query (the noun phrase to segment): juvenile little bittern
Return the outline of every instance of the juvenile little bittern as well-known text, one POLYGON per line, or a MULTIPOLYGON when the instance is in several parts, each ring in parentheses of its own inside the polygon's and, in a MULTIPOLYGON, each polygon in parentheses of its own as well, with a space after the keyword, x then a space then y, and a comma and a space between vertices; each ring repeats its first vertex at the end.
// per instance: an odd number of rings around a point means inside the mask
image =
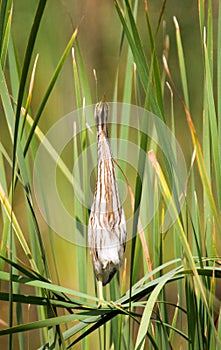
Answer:
POLYGON ((97 130, 98 169, 97 176, 97 181, 88 226, 88 240, 94 269, 98 282, 98 290, 100 299, 103 299, 102 286, 110 282, 115 273, 119 270, 122 262, 126 243, 126 225, 124 212, 120 201, 119 192, 116 180, 114 161, 110 147, 107 130, 108 106, 103 100, 95 105, 95 115, 97 130))

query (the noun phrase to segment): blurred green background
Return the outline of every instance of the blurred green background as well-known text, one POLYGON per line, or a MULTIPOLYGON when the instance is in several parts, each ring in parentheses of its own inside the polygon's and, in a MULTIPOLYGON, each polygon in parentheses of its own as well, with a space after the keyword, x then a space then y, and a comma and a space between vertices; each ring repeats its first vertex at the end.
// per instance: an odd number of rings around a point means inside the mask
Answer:
MULTIPOLYGON (((108 100, 112 101, 116 70, 119 64, 122 77, 124 72, 123 60, 125 51, 119 57, 122 28, 113 1, 58 1, 54 0, 47 3, 37 42, 35 46, 35 52, 40 54, 37 71, 34 94, 34 101, 37 105, 57 64, 59 58, 74 28, 79 25, 78 39, 87 71, 94 104, 96 101, 95 86, 93 68, 97 71, 99 99, 105 93, 108 100)), ((187 76, 191 78, 190 95, 191 108, 194 108, 195 120, 200 113, 199 107, 202 99, 202 92, 201 85, 203 73, 197 6, 197 2, 192 0, 179 1, 167 0, 163 16, 165 23, 165 31, 170 37, 169 63, 175 80, 179 87, 179 78, 174 29, 173 16, 177 17, 180 25, 183 41, 187 70, 187 76)), ((42 118, 41 127, 46 129, 50 119, 57 119, 74 109, 75 105, 71 55, 70 55, 62 71, 51 98, 44 113, 48 117, 42 118), (50 110, 50 116, 47 115, 50 110)), ((28 34, 32 23, 35 7, 33 2, 22 0, 14 3, 13 24, 13 35, 18 54, 18 59, 22 62, 26 46, 28 34)), ((158 0, 148 1, 149 11, 153 32, 157 29, 158 21, 163 2, 158 0)), ((145 20, 144 6, 141 0, 138 12, 138 26, 147 53, 149 43, 145 20)), ((163 27, 162 23, 156 39, 158 55, 162 56, 164 43, 163 38, 163 27)), ((123 93, 119 91, 118 101, 120 101, 123 93)), ((217 1, 213 1, 215 13, 217 1)), ((181 119, 182 115, 177 115, 175 119, 181 119)))
MULTIPOLYGON (((122 28, 113 1, 90 0, 86 1, 64 1, 52 0, 47 3, 35 48, 35 53, 39 55, 31 108, 33 117, 45 92, 60 57, 75 27, 79 26, 78 40, 86 69, 93 101, 94 103, 105 94, 107 101, 113 101, 114 86, 117 69, 119 69, 119 93, 116 101, 121 102, 123 93, 120 89, 124 82, 124 60, 126 53, 125 44, 120 52, 120 45, 122 37, 122 28), (96 85, 92 69, 96 70, 98 82, 98 96, 96 96, 96 85)), ((202 122, 203 73, 202 57, 197 7, 197 1, 191 0, 180 1, 174 0, 166 1, 161 25, 156 38, 158 57, 162 57, 164 46, 164 36, 168 33, 170 42, 169 55, 169 63, 177 89, 181 88, 175 38, 175 30, 173 20, 173 16, 177 17, 180 26, 186 62, 187 76, 191 81, 189 85, 189 93, 192 116, 199 133, 202 122)), ((76 108, 72 60, 71 54, 69 54, 56 84, 41 118, 39 125, 45 134, 52 124, 76 108)), ((38 219, 44 233, 45 246, 48 251, 48 258, 51 265, 52 278, 55 283, 60 282, 63 286, 78 289, 74 274, 74 270, 77 263, 75 252, 76 247, 55 234, 53 236, 59 279, 55 272, 52 260, 51 243, 46 225, 43 220, 38 219)), ((12 29, 14 42, 17 52, 19 63, 23 61, 26 46, 33 18, 38 1, 19 0, 14 2, 12 29)), ((176 136, 179 142, 188 162, 191 156, 190 151, 191 142, 184 113, 180 104, 175 96, 175 118, 177 130, 176 136)), ((146 27, 143 1, 139 3, 137 21, 148 58, 149 46, 148 34, 146 27)), ((149 11, 153 32, 157 31, 157 26, 163 2, 159 0, 148 1, 149 11)), ((23 200, 16 191, 16 211, 22 222, 23 212, 23 200)), ((165 90, 166 110, 169 110, 170 98, 169 91, 165 90)), ((215 25, 218 0, 213 0, 214 23, 215 25)), ((4 144, 7 150, 7 133, 1 133, 4 144)), ((5 123, 0 121, 3 129, 5 123)), ((163 66, 161 61, 161 72, 163 66)), ((25 226, 25 216, 23 224, 25 226)))
MULTIPOLYGON (((108 101, 113 101, 113 95, 116 73, 119 66, 119 87, 118 102, 122 101, 122 92, 120 88, 124 82, 125 54, 126 56, 125 44, 120 54, 120 46, 122 35, 122 29, 113 1, 59 1, 55 0, 47 3, 34 51, 40 55, 38 63, 32 107, 33 115, 45 91, 51 76, 57 64, 61 54, 75 27, 79 26, 78 39, 86 69, 94 104, 97 100, 93 69, 96 69, 98 81, 98 99, 105 94, 108 101)), ((189 0, 182 1, 166 0, 161 24, 156 37, 157 51, 160 64, 163 51, 165 34, 169 35, 170 44, 169 53, 169 64, 177 89, 181 88, 181 83, 178 64, 175 37, 175 30, 173 20, 173 16, 177 17, 180 26, 186 62, 187 76, 191 82, 189 89, 191 111, 196 127, 201 125, 202 119, 201 109, 203 92, 203 70, 197 5, 197 1, 189 0)), ((39 124, 44 133, 54 121, 76 108, 71 56, 67 59, 39 124)), ((22 0, 14 3, 13 25, 12 29, 15 43, 18 53, 18 60, 22 62, 27 42, 27 38, 32 22, 35 9, 34 3, 22 0)), ((148 58, 149 44, 143 1, 140 1, 137 21, 148 58)), ((148 1, 149 13, 154 34, 155 33, 162 8, 163 0, 148 1)), ((182 107, 175 96, 176 113, 175 117, 178 128, 186 128, 186 121, 182 107)), ((182 147, 188 150, 188 143, 186 137, 191 138, 182 132, 177 137, 182 147)), ((214 23, 216 23, 216 16, 218 0, 214 0, 213 4, 214 12, 214 23)), ((167 107, 170 100, 169 92, 166 88, 165 93, 167 107)))

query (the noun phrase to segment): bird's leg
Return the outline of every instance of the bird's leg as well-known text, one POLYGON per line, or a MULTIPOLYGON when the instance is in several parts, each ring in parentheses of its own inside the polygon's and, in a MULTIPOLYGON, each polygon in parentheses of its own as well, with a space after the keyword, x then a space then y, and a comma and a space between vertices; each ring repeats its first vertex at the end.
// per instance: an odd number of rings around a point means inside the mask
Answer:
POLYGON ((103 290, 102 281, 99 280, 98 283, 98 295, 99 299, 105 300, 104 299, 103 294, 103 290))
POLYGON ((98 297, 101 301, 98 304, 98 308, 101 308, 103 306, 107 306, 107 304, 110 308, 112 304, 114 307, 122 310, 122 308, 123 308, 121 304, 113 302, 114 301, 110 301, 110 303, 105 303, 104 301, 103 292, 103 288, 102 281, 98 280, 98 297))
POLYGON ((104 301, 103 292, 103 288, 102 281, 100 280, 98 280, 98 295, 99 299, 103 300, 102 301, 99 302, 98 307, 99 308, 103 306, 104 305, 106 304, 102 302, 103 301, 104 301))

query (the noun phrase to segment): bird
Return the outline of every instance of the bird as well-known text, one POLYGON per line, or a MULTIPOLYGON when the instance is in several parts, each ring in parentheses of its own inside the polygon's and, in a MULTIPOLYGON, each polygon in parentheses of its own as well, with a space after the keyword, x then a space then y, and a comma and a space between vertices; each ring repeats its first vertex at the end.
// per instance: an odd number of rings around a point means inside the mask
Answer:
POLYGON ((88 223, 88 242, 94 270, 98 283, 98 297, 103 301, 103 286, 109 283, 117 271, 119 270, 122 263, 125 250, 127 233, 126 228, 126 221, 124 211, 120 201, 119 191, 116 179, 114 161, 108 137, 107 123, 109 110, 108 105, 103 98, 101 101, 96 104, 94 115, 96 123, 97 135, 97 178, 95 190, 88 223))

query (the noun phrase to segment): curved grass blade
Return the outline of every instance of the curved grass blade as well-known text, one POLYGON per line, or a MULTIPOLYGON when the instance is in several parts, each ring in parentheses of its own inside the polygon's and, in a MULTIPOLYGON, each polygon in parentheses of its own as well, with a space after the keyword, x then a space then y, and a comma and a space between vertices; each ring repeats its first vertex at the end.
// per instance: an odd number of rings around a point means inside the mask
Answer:
POLYGON ((157 175, 161 186, 163 195, 167 204, 171 203, 172 205, 173 214, 175 214, 177 218, 177 222, 178 230, 180 241, 184 249, 186 256, 187 259, 196 281, 196 285, 200 293, 203 302, 207 311, 207 313, 211 323, 211 327, 212 327, 214 332, 216 333, 216 329, 215 329, 212 316, 210 311, 209 308, 206 296, 204 287, 199 277, 199 276, 192 254, 187 238, 185 234, 183 226, 181 222, 177 211, 176 204, 173 202, 170 191, 166 182, 164 175, 156 158, 153 152, 149 150, 149 157, 153 166, 154 166, 157 175))
POLYGON ((72 48, 72 63, 73 67, 74 83, 75 87, 76 103, 78 109, 81 108, 82 104, 82 100, 83 100, 81 95, 80 82, 80 78, 78 72, 76 59, 75 54, 74 48, 72 48))
POLYGON ((117 0, 115 0, 115 6, 120 20, 122 25, 130 47, 133 54, 134 60, 136 64, 136 68, 139 75, 140 80, 146 95, 151 95, 150 104, 152 111, 162 119, 163 119, 163 114, 161 110, 159 105, 156 100, 156 97, 152 88, 152 85, 148 83, 151 81, 152 77, 150 74, 149 69, 147 64, 147 60, 143 48, 142 43, 140 38, 132 11, 128 0, 124 0, 125 5, 126 9, 126 13, 128 18, 128 23, 126 17, 117 0))
MULTIPOLYGON (((72 322, 78 320, 85 320, 90 314, 94 315, 94 311, 89 311, 85 313, 78 313, 70 315, 61 316, 49 318, 44 320, 41 320, 24 324, 0 330, 0 336, 8 334, 12 334, 22 332, 38 329, 46 327, 48 328, 59 324, 72 322)), ((96 320, 97 316, 95 315, 90 318, 90 322, 92 323, 96 320)))
MULTIPOLYGON (((35 280, 26 277, 14 275, 12 277, 12 281, 18 283, 20 283, 31 286, 45 289, 54 292, 54 293, 59 292, 67 294, 73 295, 76 297, 80 298, 93 300, 95 302, 100 302, 100 299, 90 295, 76 291, 75 291, 71 289, 60 286, 47 282, 35 279, 35 280)), ((0 277, 2 280, 9 281, 10 279, 10 274, 6 272, 2 271, 0 271, 0 277)), ((92 307, 96 306, 94 305, 96 304, 91 304, 92 307)))
POLYGON ((83 60, 82 53, 81 55, 80 47, 78 43, 78 41, 76 38, 74 45, 75 49, 75 53, 78 70, 80 82, 80 84, 82 91, 82 97, 85 98, 85 106, 90 105, 92 104, 92 100, 89 86, 88 79, 86 72, 85 66, 83 60))
POLYGON ((212 137, 211 138, 212 153, 214 162, 217 191, 219 206, 220 209, 221 207, 221 191, 219 191, 219 187, 221 182, 221 171, 220 162, 221 158, 220 153, 219 142, 216 111, 215 106, 214 95, 213 90, 212 75, 210 66, 209 57, 207 46, 205 42, 204 43, 205 66, 205 84, 207 101, 208 105, 209 119, 212 137))
MULTIPOLYGON (((149 15, 148 7, 146 1, 145 2, 145 9, 146 19, 148 30, 150 45, 151 52, 152 56, 153 66, 153 78, 155 83, 155 87, 156 97, 157 103, 161 111, 161 113, 164 117, 164 107, 162 91, 161 80, 160 75, 159 64, 157 59, 155 43, 153 36, 150 22, 149 15)), ((164 11, 163 7, 162 10, 163 11, 164 11)), ((162 17, 162 12, 161 15, 162 17)))
POLYGON ((188 109, 190 108, 189 105, 189 99, 188 88, 186 72, 185 62, 183 50, 182 43, 179 26, 178 22, 175 16, 173 18, 175 26, 176 32, 177 49, 178 53, 179 63, 181 78, 182 85, 183 89, 184 99, 186 105, 188 109))
POLYGON ((74 41, 75 41, 78 32, 77 28, 72 35, 72 36, 69 42, 66 47, 64 52, 56 68, 48 87, 46 92, 44 96, 35 118, 31 129, 27 140, 25 145, 24 152, 24 156, 25 156, 28 150, 31 141, 34 134, 35 129, 39 121, 46 104, 52 90, 57 80, 59 74, 66 58, 68 54, 72 47, 74 41))
POLYGON ((150 321, 151 315, 153 311, 154 306, 161 291, 167 282, 168 281, 176 274, 176 271, 170 271, 172 272, 166 275, 165 275, 161 282, 157 284, 153 291, 152 292, 146 304, 142 317, 137 337, 135 346, 135 350, 143 350, 144 348, 146 336, 150 321))
MULTIPOLYGON (((15 280, 19 283, 21 283, 25 284, 29 281, 40 281, 50 285, 52 283, 43 276, 37 272, 29 269, 9 259, 2 256, 0 256, 1 260, 2 259, 9 264, 18 271, 22 272, 22 276, 14 275, 15 280), (25 275, 28 279, 22 279, 25 275)), ((53 292, 49 287, 48 292, 52 291, 58 300, 62 302, 67 302, 67 300, 74 304, 79 306, 80 307, 84 306, 87 308, 91 308, 93 309, 95 305, 90 303, 86 302, 86 297, 83 301, 75 299, 69 296, 67 297, 64 293, 59 291, 60 290, 53 290, 53 292)), ((7 280, 8 276, 3 273, 1 276, 2 280, 7 280)), ((47 296, 47 300, 51 300, 50 293, 48 293, 47 296)), ((41 288, 47 290, 47 288, 41 288)), ((39 288, 39 286, 36 287, 39 288)))
MULTIPOLYGON (((48 152, 52 158, 56 162, 57 166, 61 171, 70 183, 73 184, 74 181, 75 183, 75 188, 80 199, 84 200, 83 199, 84 194, 78 183, 73 176, 67 166, 64 162, 60 157, 59 155, 52 145, 45 136, 39 127, 40 126, 36 126, 34 130, 35 135, 40 142, 45 148, 48 152)), ((27 122, 33 129, 34 121, 31 116, 27 113, 27 122)), ((22 108, 22 114, 25 115, 26 111, 22 108)))
POLYGON ((15 231, 17 237, 25 254, 33 269, 37 271, 38 270, 35 261, 32 256, 30 249, 27 243, 23 233, 15 215, 10 204, 9 200, 5 194, 4 190, 1 184, 0 185, 0 200, 3 206, 4 210, 10 221, 15 231))
POLYGON ((14 140, 13 145, 14 143, 13 152, 13 161, 12 176, 14 182, 14 173, 16 156, 17 148, 18 133, 19 127, 21 108, 24 95, 26 81, 30 63, 33 50, 37 35, 44 10, 47 0, 39 0, 38 8, 37 9, 33 23, 28 42, 25 55, 22 71, 20 83, 19 88, 17 105, 15 118, 14 135, 14 140))
POLYGON ((2 0, 0 4, 0 55, 2 58, 2 51, 4 51, 3 46, 4 48, 4 42, 7 30, 8 18, 9 15, 10 17, 10 10, 12 7, 12 0, 2 0))
MULTIPOLYGON (((18 326, 0 331, 0 335, 5 334, 12 334, 13 332, 17 332, 51 326, 65 322, 70 322, 75 319, 83 322, 66 331, 63 336, 66 340, 75 334, 81 331, 86 327, 93 323, 93 326, 77 338, 74 342, 75 343, 79 341, 99 327, 117 315, 122 313, 132 317, 134 316, 123 309, 129 306, 129 291, 126 294, 120 302, 124 301, 125 305, 123 308, 111 304, 106 308, 104 307, 100 309, 94 308, 95 304, 91 304, 92 310, 86 310, 70 316, 55 317, 47 323, 48 319, 36 323, 31 323, 18 326)), ((145 284, 140 280, 140 288, 137 283, 137 288, 133 289, 132 299, 137 300, 152 292, 148 301, 152 299, 153 304, 156 300, 160 287, 179 278, 184 278, 184 273, 193 274, 193 270, 184 270, 181 264, 180 267, 173 269, 166 274, 152 281, 150 281, 145 284), (153 293, 154 289, 156 293, 153 293)), ((37 286, 44 289, 50 290, 55 293, 60 292, 76 296, 77 297, 95 300, 98 298, 93 297, 62 287, 51 284, 47 282, 36 280, 21 276, 16 276, 14 275, 12 280, 15 282, 22 283, 32 286, 37 286)), ((55 301, 55 305, 69 309, 69 306, 74 307, 72 299, 70 299, 70 304, 67 300, 55 301)), ((201 268, 197 270, 199 274, 205 274, 209 276, 214 276, 214 268, 201 268)), ((2 271, 0 274, 0 278, 7 281, 10 278, 10 274, 2 271)), ((87 304, 79 300, 76 305, 83 308, 90 304, 87 304)), ((221 269, 215 269, 215 276, 221 278, 221 269)), ((145 317, 146 321, 149 316, 146 310, 145 317)), ((44 303, 44 300, 40 298, 39 303, 44 303)), ((33 303, 39 299, 31 299, 33 303)), ((28 300, 19 300, 25 302, 28 300)), ((174 260, 170 263, 174 264, 174 260)))
MULTIPOLYGON (((1 64, 3 71, 5 66, 6 60, 8 47, 10 35, 11 28, 12 16, 12 6, 11 9, 9 12, 8 18, 7 21, 4 35, 4 39, 2 43, 1 52, 1 64)), ((1 43, 1 39, 0 41, 1 43)))
MULTIPOLYGON (((13 302, 22 304, 26 304, 47 306, 50 301, 51 305, 56 307, 57 308, 62 308, 68 311, 72 311, 73 309, 78 310, 85 310, 87 311, 90 307, 86 305, 82 305, 78 303, 73 303, 75 302, 65 300, 65 301, 59 299, 59 300, 52 298, 49 299, 45 297, 29 295, 17 294, 13 293, 13 302)), ((0 292, 0 300, 5 301, 9 301, 9 294, 5 292, 0 292)))
MULTIPOLYGON (((189 111, 184 101, 181 96, 177 93, 182 104, 185 112, 192 140, 193 145, 196 152, 196 158, 199 171, 204 190, 208 198, 208 202, 210 206, 211 212, 214 217, 218 230, 220 230, 221 232, 221 220, 219 215, 217 209, 212 191, 211 185, 209 180, 203 155, 200 143, 197 135, 196 130, 194 125, 189 111)), ((163 56, 164 67, 167 73, 167 74, 171 81, 176 92, 177 92, 171 75, 169 69, 165 56, 163 56)))
POLYGON ((149 75, 148 73, 148 69, 146 64, 146 60, 141 43, 140 39, 133 16, 130 6, 127 0, 125 2, 127 10, 127 13, 129 17, 130 23, 132 30, 132 34, 127 24, 121 9, 117 1, 115 1, 115 5, 120 19, 124 30, 126 35, 132 52, 139 72, 140 78, 144 88, 146 88, 149 75))
POLYGON ((218 109, 217 107, 218 122, 219 148, 220 150, 221 148, 221 63, 220 65, 221 59, 221 7, 219 3, 218 23, 218 29, 217 48, 217 62, 219 63, 217 66, 217 103, 218 109))

